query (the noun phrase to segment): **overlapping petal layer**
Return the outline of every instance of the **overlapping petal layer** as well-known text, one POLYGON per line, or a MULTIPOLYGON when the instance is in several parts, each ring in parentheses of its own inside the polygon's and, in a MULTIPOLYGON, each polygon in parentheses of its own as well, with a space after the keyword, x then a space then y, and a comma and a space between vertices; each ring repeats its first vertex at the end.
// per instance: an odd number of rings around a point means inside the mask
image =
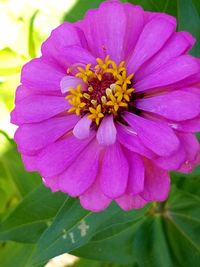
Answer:
MULTIPOLYGON (((15 139, 27 171, 38 171, 41 175, 46 186, 50 187, 52 191, 61 191, 75 197, 80 197, 81 204, 84 208, 97 212, 103 210, 114 200, 122 209, 127 210, 143 207, 146 203, 154 201, 164 201, 167 197, 170 186, 169 171, 174 170, 189 172, 199 163, 199 144, 193 133, 200 130, 200 63, 198 59, 187 54, 194 44, 194 38, 187 32, 175 32, 176 22, 174 18, 166 14, 146 12, 141 8, 127 3, 123 4, 116 0, 105 1, 98 9, 88 11, 84 19, 76 23, 72 24, 65 22, 53 31, 50 36, 42 45, 42 56, 27 63, 22 70, 21 83, 17 90, 15 102, 16 106, 11 115, 11 122, 19 126, 15 135, 15 139), (96 57, 103 61, 107 55, 112 59, 113 69, 117 72, 113 62, 117 65, 121 64, 121 70, 118 74, 118 86, 124 90, 130 85, 129 91, 126 96, 118 94, 111 102, 116 110, 105 107, 100 110, 99 125, 95 124, 81 109, 78 105, 88 106, 93 89, 87 85, 89 75, 100 75, 100 67, 95 68, 96 57), (121 84, 119 74, 126 70, 123 79, 127 82, 124 88, 121 84), (69 114, 68 110, 73 110, 75 105, 77 114, 69 114), (69 102, 66 98, 70 93, 75 96, 69 102), (130 83, 125 78, 132 74, 130 83), (79 70, 84 75, 76 77, 79 70), (81 91, 74 90, 80 85, 81 91), (81 102, 83 95, 86 100, 81 102)), ((106 74, 106 88, 102 86, 101 82, 93 79, 92 84, 96 89, 97 102, 92 102, 94 106, 93 112, 98 116, 95 106, 100 99, 106 106, 107 97, 114 93, 116 88, 114 76, 106 74)), ((105 65, 100 66, 105 69, 105 65)))

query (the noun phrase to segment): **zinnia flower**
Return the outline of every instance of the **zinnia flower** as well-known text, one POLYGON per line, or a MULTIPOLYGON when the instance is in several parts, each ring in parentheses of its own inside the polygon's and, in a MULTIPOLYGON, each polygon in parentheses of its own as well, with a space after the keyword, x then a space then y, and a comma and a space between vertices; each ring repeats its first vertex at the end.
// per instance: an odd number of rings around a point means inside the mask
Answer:
POLYGON ((82 207, 94 211, 104 210, 114 199, 123 210, 143 207, 147 202, 163 201, 167 198, 170 186, 169 170, 188 172, 198 163, 199 144, 193 133, 200 129, 200 61, 187 53, 194 44, 194 39, 188 32, 176 32, 176 19, 166 14, 146 12, 140 7, 127 3, 123 4, 116 0, 101 3, 99 8, 88 11, 84 19, 75 23, 64 23, 54 30, 42 46, 42 57, 32 60, 22 68, 21 83, 16 92, 16 106, 12 113, 12 122, 19 126, 14 137, 27 170, 39 172, 46 186, 50 187, 52 191, 61 191, 73 197, 79 197, 82 207))

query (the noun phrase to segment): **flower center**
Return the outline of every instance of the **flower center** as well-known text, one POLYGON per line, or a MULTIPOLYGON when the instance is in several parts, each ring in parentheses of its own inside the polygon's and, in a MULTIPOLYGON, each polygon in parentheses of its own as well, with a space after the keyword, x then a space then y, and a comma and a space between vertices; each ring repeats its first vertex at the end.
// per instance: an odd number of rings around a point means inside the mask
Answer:
POLYGON ((90 119, 94 120, 98 126, 103 117, 107 114, 113 114, 116 118, 121 111, 128 109, 129 104, 134 88, 132 88, 131 81, 134 75, 133 73, 127 76, 127 72, 125 66, 125 62, 123 61, 118 65, 106 55, 105 61, 99 58, 96 59, 97 65, 92 68, 90 63, 86 65, 85 69, 78 67, 79 72, 75 75, 82 80, 85 86, 80 84, 75 88, 71 88, 69 93, 66 97, 71 105, 72 106, 67 112, 72 112, 82 116, 87 114, 90 119))

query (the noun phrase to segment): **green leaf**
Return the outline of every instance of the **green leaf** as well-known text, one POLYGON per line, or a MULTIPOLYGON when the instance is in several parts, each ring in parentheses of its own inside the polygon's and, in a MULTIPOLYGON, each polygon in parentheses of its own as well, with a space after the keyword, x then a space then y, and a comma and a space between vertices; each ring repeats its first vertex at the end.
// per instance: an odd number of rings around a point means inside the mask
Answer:
MULTIPOLYGON (((78 0, 76 4, 68 13, 64 15, 63 21, 67 21, 74 22, 83 18, 86 11, 93 8, 96 8, 103 2, 105 1, 101 0, 93 0, 95 1, 87 0, 78 0)), ((125 0, 120 1, 123 2, 130 2, 134 4, 138 4, 143 6, 144 9, 150 11, 160 11, 172 13, 173 15, 176 14, 176 1, 171 0, 167 1, 153 0, 129 0, 131 1, 125 0)))
MULTIPOLYGON (((131 220, 129 213, 129 218, 125 212, 121 211, 115 204, 111 205, 108 209, 100 213, 93 213, 82 208, 77 200, 69 199, 64 205, 60 212, 56 217, 54 221, 50 227, 46 230, 37 244, 37 248, 33 256, 30 266, 34 266, 43 262, 57 255, 61 254, 65 252, 69 252, 75 249, 84 245, 91 239, 94 234, 99 232, 103 228, 108 227, 111 223, 111 218, 113 218, 112 224, 120 224, 125 221, 131 220)), ((140 218, 142 215, 142 211, 140 211, 140 218)), ((131 224, 134 222, 130 222, 131 224)))
MULTIPOLYGON (((14 267, 12 266, 21 267, 28 267, 27 262, 34 248, 34 246, 32 245, 28 245, 20 244, 13 242, 5 242, 0 244, 0 261, 1 267, 14 267)), ((43 267, 41 266, 36 266, 39 267, 43 267)))
POLYGON ((133 4, 141 5, 147 12, 147 10, 150 11, 155 11, 157 12, 162 10, 163 8, 164 10, 164 1, 154 0, 129 0, 128 2, 132 3, 133 4))
POLYGON ((104 2, 101 0, 92 0, 94 1, 88 0, 78 0, 76 4, 68 13, 64 15, 63 21, 75 22, 76 21, 82 19, 84 15, 87 10, 93 8, 97 8, 101 2, 104 2))
POLYGON ((169 15, 177 16, 177 0, 161 0, 163 1, 157 0, 130 0, 126 2, 129 2, 133 4, 141 5, 144 9, 145 11, 158 12, 165 12, 171 14, 169 15))
POLYGON ((102 238, 100 239, 94 236, 90 242, 83 246, 71 252, 73 254, 77 256, 89 258, 90 259, 103 261, 121 264, 132 264, 136 262, 136 257, 135 252, 134 254, 132 250, 133 244, 133 238, 141 222, 136 223, 125 224, 120 228, 114 225, 113 228, 114 228, 110 234, 111 235, 104 236, 105 232, 102 232, 102 238))
POLYGON ((169 205, 171 208, 169 214, 166 218, 165 223, 166 232, 171 249, 172 253, 179 263, 180 266, 200 266, 200 241, 198 233, 200 232, 200 209, 199 211, 200 203, 200 198, 189 193, 183 194, 180 190, 174 197, 169 200, 169 205))
POLYGON ((8 187, 12 188, 12 191, 17 198, 21 199, 35 188, 41 183, 41 179, 38 174, 34 173, 29 173, 25 171, 24 167, 19 154, 18 155, 17 149, 15 144, 12 140, 7 138, 0 131, 0 150, 2 151, 0 155, 0 166, 2 167, 0 170, 0 188, 2 183, 2 186, 5 191, 8 183, 9 185, 8 187))
POLYGON ((146 214, 149 207, 148 204, 145 208, 137 210, 133 210, 128 212, 121 211, 107 220, 105 222, 97 232, 94 236, 89 243, 73 251, 72 253, 78 256, 82 257, 86 257, 92 259, 124 264, 129 264, 135 262, 135 256, 132 252, 132 245, 134 234, 137 230, 139 226, 146 218, 146 214))
POLYGON ((131 2, 129 3, 140 5, 147 11, 161 12, 167 9, 170 3, 170 1, 151 0, 130 0, 126 2, 131 2))
POLYGON ((60 207, 67 198, 65 194, 59 193, 53 193, 42 185, 22 200, 22 201, 10 215, 1 223, 0 228, 0 240, 11 240, 21 242, 33 243, 36 242, 42 233, 51 223, 51 221, 57 213, 60 207))
POLYGON ((165 5, 163 9, 159 11, 164 12, 165 12, 173 16, 177 17, 177 0, 167 0, 162 2, 165 2, 165 5))
POLYGON ((200 1, 198 0, 192 0, 194 5, 195 5, 196 8, 199 14, 200 17, 200 1))
POLYGON ((7 195, 5 190, 1 188, 0 189, 0 213, 2 213, 6 207, 7 199, 7 195))
MULTIPOLYGON (((165 12, 170 14, 174 16, 177 16, 177 1, 175 0, 167 0, 163 1, 157 0, 121 0, 121 2, 129 2, 136 5, 141 5, 146 11, 159 12, 165 12)), ((85 13, 88 9, 96 8, 103 2, 105 1, 101 0, 97 0, 93 1, 87 0, 78 0, 76 4, 68 13, 64 15, 63 21, 65 21, 74 22, 83 18, 85 13)))
POLYGON ((23 64, 24 60, 21 56, 17 54, 12 50, 9 48, 5 48, 1 50, 0 51, 0 76, 9 76, 20 72, 22 64, 23 64))
POLYGON ((197 41, 194 47, 191 51, 191 55, 192 54, 196 56, 200 56, 200 18, 199 14, 192 1, 193 0, 178 0, 178 27, 179 31, 183 30, 188 31, 193 34, 197 41))
POLYGON ((158 214, 157 216, 153 215, 148 217, 148 218, 138 230, 135 234, 133 245, 133 251, 135 252, 139 266, 147 267, 151 266, 158 267, 162 266, 164 261, 166 267, 173 267, 175 263, 171 256, 166 237, 164 232, 163 223, 163 217, 158 214))
POLYGON ((33 14, 30 19, 29 25, 28 38, 28 51, 29 55, 31 58, 35 58, 36 56, 36 50, 34 36, 34 23, 36 18, 39 11, 37 9, 33 14))
POLYGON ((200 196, 200 178, 199 180, 200 174, 200 166, 199 166, 195 168, 192 173, 188 174, 178 173, 175 172, 171 173, 172 182, 175 183, 178 188, 184 191, 186 191, 194 195, 200 196))
MULTIPOLYGON (((171 192, 171 195, 167 202, 162 204, 156 204, 149 208, 148 212, 143 216, 137 220, 120 227, 117 225, 111 225, 109 229, 100 232, 92 237, 92 238, 88 244, 73 251, 72 254, 96 260, 109 261, 127 264, 133 261, 137 262, 139 266, 152 266, 156 267, 163 266, 164 261, 166 267, 180 266, 184 267, 193 266, 195 267, 200 265, 200 243, 198 234, 200 231, 200 198, 190 193, 179 190, 174 187, 171 192), (176 241, 180 239, 180 242, 176 241)), ((196 185, 198 188, 199 179, 196 185)))
POLYGON ((36 248, 29 263, 31 267, 42 263, 53 257, 65 252, 69 252, 75 255, 88 258, 93 260, 97 260, 119 264, 135 264, 146 267, 150 266, 159 267, 165 262, 166 267, 180 266, 187 267, 189 266, 194 267, 200 265, 200 242, 197 233, 200 232, 200 199, 197 195, 193 195, 187 187, 180 190, 173 186, 170 197, 167 202, 150 206, 148 205, 143 209, 126 212, 121 211, 114 203, 106 210, 100 213, 92 213, 81 208, 77 200, 69 199, 57 215, 51 226, 45 231, 39 240, 36 248))

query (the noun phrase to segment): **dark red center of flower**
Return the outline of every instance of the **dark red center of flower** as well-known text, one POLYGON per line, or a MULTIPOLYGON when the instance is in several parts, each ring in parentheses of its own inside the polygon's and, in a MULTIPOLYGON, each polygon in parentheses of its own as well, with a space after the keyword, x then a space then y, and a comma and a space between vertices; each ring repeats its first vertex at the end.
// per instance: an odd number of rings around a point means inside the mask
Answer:
POLYGON ((112 114, 116 117, 122 111, 128 108, 129 103, 133 92, 132 83, 133 74, 127 75, 125 66, 125 62, 123 60, 117 67, 117 64, 107 56, 104 61, 97 57, 97 65, 92 68, 91 64, 86 65, 85 69, 78 67, 79 72, 75 75, 79 78, 82 79, 85 85, 83 89, 80 83, 76 88, 72 88, 69 95, 66 97, 72 106, 69 110, 69 112, 74 112, 78 115, 83 115, 88 114, 88 118, 89 118, 95 121, 97 125, 98 125, 103 117, 107 114, 112 114))

